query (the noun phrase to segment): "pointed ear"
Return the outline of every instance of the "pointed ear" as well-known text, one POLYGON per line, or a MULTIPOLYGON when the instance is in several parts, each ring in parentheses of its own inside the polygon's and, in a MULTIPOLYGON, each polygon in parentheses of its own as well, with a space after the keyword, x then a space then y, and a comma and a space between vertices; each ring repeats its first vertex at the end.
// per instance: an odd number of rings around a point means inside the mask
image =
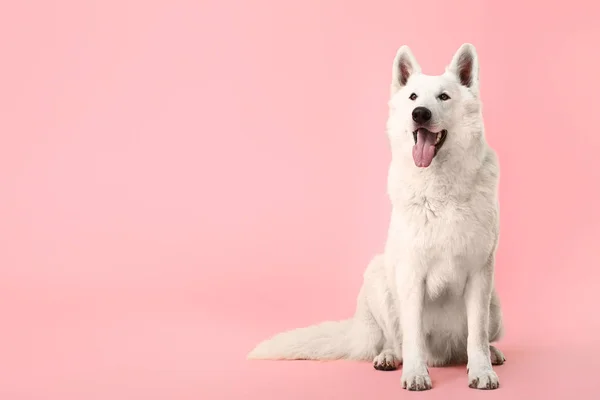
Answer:
POLYGON ((393 63, 391 91, 392 96, 394 94, 405 86, 408 80, 412 75, 420 73, 421 69, 410 49, 408 46, 404 45, 398 50, 393 63))
POLYGON ((479 87, 479 66, 477 54, 475 48, 472 44, 465 43, 456 52, 448 69, 448 71, 456 75, 460 83, 470 89, 475 93, 478 93, 479 87))

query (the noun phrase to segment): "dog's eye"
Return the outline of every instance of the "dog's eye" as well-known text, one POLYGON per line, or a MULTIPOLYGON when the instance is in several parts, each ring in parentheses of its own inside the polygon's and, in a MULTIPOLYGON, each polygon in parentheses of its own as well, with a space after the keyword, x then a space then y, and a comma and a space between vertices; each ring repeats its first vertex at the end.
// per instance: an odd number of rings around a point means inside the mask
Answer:
POLYGON ((439 95, 438 98, 443 101, 446 101, 450 99, 449 95, 445 94, 447 93, 443 93, 439 95))
POLYGON ((416 100, 418 96, 414 93, 412 93, 409 97, 409 99, 414 101, 415 100, 416 100))

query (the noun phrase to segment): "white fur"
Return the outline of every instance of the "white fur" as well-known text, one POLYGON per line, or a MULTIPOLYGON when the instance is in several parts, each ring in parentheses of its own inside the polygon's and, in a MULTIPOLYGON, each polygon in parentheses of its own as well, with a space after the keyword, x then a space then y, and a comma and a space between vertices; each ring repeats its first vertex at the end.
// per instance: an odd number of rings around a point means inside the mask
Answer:
POLYGON ((486 144, 479 94, 479 67, 476 51, 472 45, 464 44, 457 51, 445 73, 438 76, 425 76, 408 47, 402 46, 394 59, 387 129, 392 155, 388 176, 388 192, 393 208, 384 253, 373 258, 366 270, 353 318, 339 322, 330 322, 282 333, 258 345, 247 357, 255 359, 341 359, 372 360, 376 368, 403 363, 402 386, 410 390, 425 390, 432 387, 427 367, 467 362, 469 386, 484 389, 494 389, 500 384, 491 364, 501 364, 504 360, 502 353, 489 344, 502 336, 502 319, 499 302, 494 286, 494 263, 499 234, 499 213, 497 195, 499 168, 495 152, 486 144), (448 130, 447 139, 428 168, 415 167, 412 155, 414 125, 411 115, 416 106, 428 107, 432 113, 431 128, 448 130), (438 97, 441 92, 448 94, 451 100, 441 101, 438 97), (409 99, 412 92, 418 95, 416 100, 409 99))

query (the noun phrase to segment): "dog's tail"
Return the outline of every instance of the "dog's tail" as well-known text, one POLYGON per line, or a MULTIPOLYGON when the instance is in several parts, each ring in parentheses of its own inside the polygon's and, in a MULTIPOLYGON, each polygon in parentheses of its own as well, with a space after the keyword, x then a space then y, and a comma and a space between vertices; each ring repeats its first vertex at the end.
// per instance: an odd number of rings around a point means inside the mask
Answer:
POLYGON ((339 321, 331 321, 308 327, 293 330, 281 333, 261 343, 249 353, 248 359, 280 360, 284 359, 293 360, 329 360, 344 359, 363 360, 372 359, 375 355, 376 344, 380 339, 367 334, 363 335, 364 330, 359 328, 353 319, 339 321))

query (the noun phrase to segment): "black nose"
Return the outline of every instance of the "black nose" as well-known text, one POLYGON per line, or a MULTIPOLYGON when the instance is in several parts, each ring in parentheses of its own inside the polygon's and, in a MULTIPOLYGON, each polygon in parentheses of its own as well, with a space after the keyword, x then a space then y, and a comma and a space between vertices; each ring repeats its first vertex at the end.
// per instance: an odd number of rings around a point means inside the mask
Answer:
POLYGON ((416 123, 421 124, 428 122, 431 118, 432 115, 430 110, 428 108, 424 107, 417 107, 413 110, 412 114, 412 118, 416 123))

